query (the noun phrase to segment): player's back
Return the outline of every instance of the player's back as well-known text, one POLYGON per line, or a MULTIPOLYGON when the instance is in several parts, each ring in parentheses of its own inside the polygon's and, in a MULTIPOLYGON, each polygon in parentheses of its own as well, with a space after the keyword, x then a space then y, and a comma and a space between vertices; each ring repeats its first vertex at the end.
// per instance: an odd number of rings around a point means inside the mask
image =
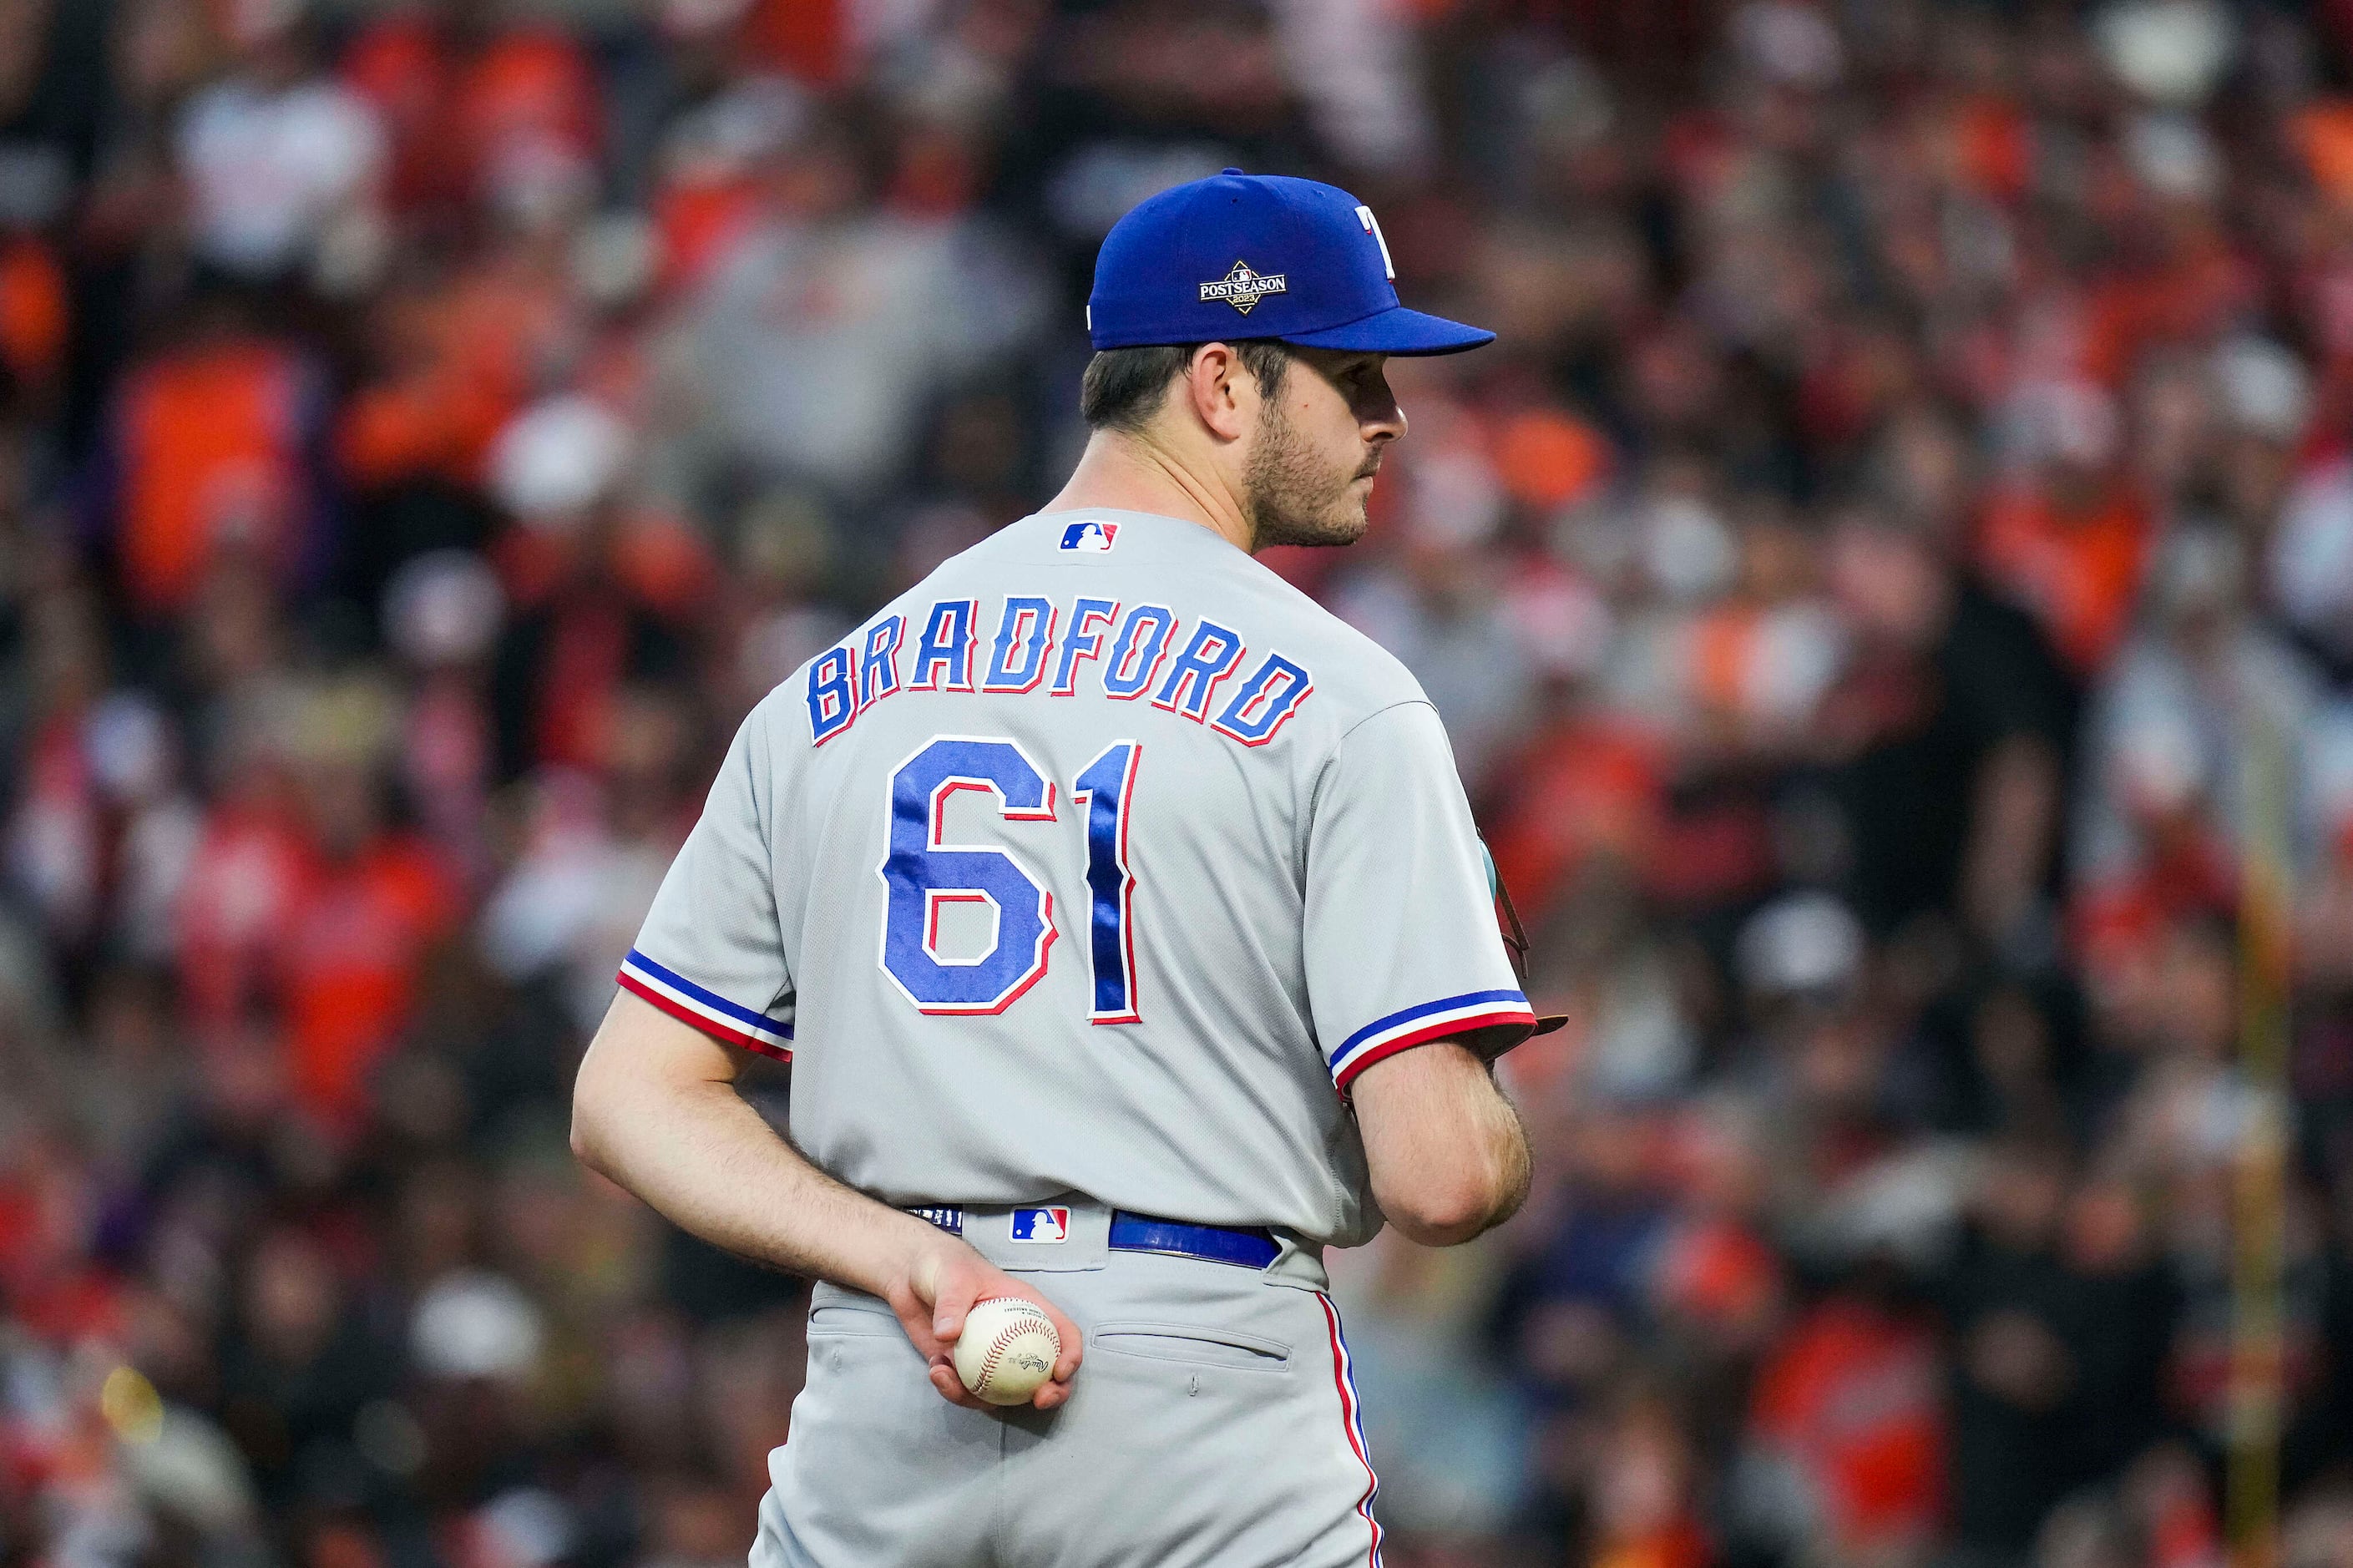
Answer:
MULTIPOLYGON (((839 1179, 894 1203, 1019 1203, 1073 1190, 1105 1203, 1214 1224, 1278 1226, 1317 1239, 1349 1240, 1366 1228, 1362 1152, 1334 1083, 1388 1037, 1337 992, 1377 1005, 1385 984, 1355 983, 1353 964, 1412 963, 1334 949, 1378 945, 1378 910, 1316 906, 1347 899, 1345 882, 1319 894, 1309 866, 1344 738, 1366 720, 1436 729, 1417 686, 1396 661, 1207 528, 1166 517, 1092 510, 1027 518, 947 563, 764 702, 729 763, 768 780, 766 841, 796 1031, 792 1132, 807 1155, 839 1179)), ((1506 1005, 1493 984, 1424 998, 1405 976, 1416 1025, 1506 1005)), ((1452 851, 1469 826, 1441 807, 1378 830, 1452 851)), ((1388 870, 1409 869, 1417 848, 1401 841, 1388 870)))

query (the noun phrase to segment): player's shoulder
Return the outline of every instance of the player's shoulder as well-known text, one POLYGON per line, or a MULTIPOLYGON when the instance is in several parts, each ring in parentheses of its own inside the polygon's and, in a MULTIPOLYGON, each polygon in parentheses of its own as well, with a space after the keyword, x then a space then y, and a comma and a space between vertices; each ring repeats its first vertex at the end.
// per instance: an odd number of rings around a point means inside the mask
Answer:
POLYGON ((1394 654, 1264 564, 1253 562, 1255 596, 1265 603, 1269 626, 1279 644, 1314 673, 1317 691, 1325 698, 1323 727, 1337 735, 1372 713, 1398 704, 1428 700, 1418 679, 1394 654))

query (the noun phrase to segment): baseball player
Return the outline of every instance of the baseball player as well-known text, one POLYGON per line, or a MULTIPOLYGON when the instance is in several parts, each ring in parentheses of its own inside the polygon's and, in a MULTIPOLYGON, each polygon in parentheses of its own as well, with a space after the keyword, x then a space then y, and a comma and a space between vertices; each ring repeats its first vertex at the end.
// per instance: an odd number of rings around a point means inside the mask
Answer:
POLYGON ((1393 1225, 1424 1244, 1461 1242, 1511 1214, 1527 1189, 1528 1147, 1490 1063, 1536 1026, 1498 931, 1484 859, 1438 716, 1405 668, 1252 559, 1261 547, 1355 541, 1384 451, 1407 427, 1383 375, 1386 356, 1466 351, 1493 334, 1401 307, 1376 216, 1332 185, 1228 171, 1143 202, 1105 239, 1091 298, 1086 452, 1053 503, 950 561, 775 690, 746 720, 628 957, 575 1087, 575 1148, 686 1229, 737 1252, 815 1278, 807 1377, 760 1513, 754 1568, 1377 1564, 1376 1486, 1321 1255, 1393 1225), (1050 1381, 1011 1410, 980 1405, 950 1354, 975 1302, 1009 1295, 1043 1307, 1061 1341, 1050 1381), (741 1047, 793 1061, 787 1144, 732 1090, 741 1047))

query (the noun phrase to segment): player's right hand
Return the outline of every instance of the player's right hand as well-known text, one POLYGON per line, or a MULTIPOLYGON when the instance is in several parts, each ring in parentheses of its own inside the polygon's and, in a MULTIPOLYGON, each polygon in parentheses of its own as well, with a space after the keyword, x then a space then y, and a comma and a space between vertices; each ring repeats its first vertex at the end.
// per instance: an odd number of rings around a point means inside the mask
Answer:
POLYGON ((953 1352, 970 1310, 977 1300, 1011 1296, 1037 1304, 1053 1322, 1062 1348, 1050 1380, 1038 1388, 1029 1403, 1039 1411, 1053 1410, 1070 1398, 1071 1382, 1082 1358, 1083 1338, 1076 1324, 1039 1291, 991 1264, 967 1244, 919 1221, 930 1235, 918 1240, 900 1275, 883 1294, 914 1346, 926 1358, 931 1384, 950 1403, 974 1410, 997 1410, 966 1390, 952 1362, 953 1352))

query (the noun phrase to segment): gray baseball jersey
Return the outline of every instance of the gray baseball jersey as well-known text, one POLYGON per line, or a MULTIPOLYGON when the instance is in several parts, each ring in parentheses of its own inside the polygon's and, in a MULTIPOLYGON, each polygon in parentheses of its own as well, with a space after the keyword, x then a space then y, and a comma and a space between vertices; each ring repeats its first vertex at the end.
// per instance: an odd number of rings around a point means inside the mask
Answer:
POLYGON ((1162 516, 1092 510, 1031 516, 955 558, 768 696, 746 720, 618 977, 629 991, 714 1037, 794 1060, 790 1132, 807 1158, 844 1183, 895 1205, 1022 1204, 1065 1193, 1200 1224, 1272 1226, 1314 1242, 1353 1246, 1377 1230, 1360 1141, 1342 1094, 1371 1062, 1438 1037, 1504 1045, 1535 1025, 1497 931, 1482 854, 1438 715, 1399 662, 1206 527, 1162 516))

